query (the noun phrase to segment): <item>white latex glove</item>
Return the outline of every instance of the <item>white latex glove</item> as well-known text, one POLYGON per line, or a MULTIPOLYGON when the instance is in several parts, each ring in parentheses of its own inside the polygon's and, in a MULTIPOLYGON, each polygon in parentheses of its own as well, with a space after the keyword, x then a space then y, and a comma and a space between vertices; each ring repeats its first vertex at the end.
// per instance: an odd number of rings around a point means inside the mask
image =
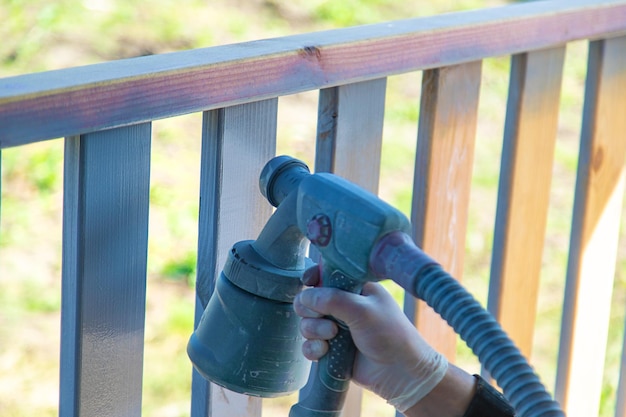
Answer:
MULTIPOLYGON (((306 339, 303 345, 303 353, 309 360, 317 360, 326 354, 328 347, 327 340, 333 338, 337 331, 336 323, 323 317, 330 315, 346 323, 358 350, 353 369, 353 380, 358 384, 384 398, 399 411, 404 412, 425 397, 443 378, 448 367, 448 362, 443 356, 430 347, 406 317, 389 293, 378 283, 366 283, 361 295, 354 294, 330 288, 314 288, 306 289, 294 300, 294 310, 302 317, 301 332, 306 339)), ((316 285, 319 280, 319 272, 309 269, 302 280, 308 285, 316 285)))

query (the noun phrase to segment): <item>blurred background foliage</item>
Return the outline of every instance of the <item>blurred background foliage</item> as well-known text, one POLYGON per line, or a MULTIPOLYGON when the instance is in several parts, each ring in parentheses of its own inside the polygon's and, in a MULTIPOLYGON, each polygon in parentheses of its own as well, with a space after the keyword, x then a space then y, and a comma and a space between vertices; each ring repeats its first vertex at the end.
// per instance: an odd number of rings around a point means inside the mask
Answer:
MULTIPOLYGON (((499 5, 504 0, 443 0, 438 2, 379 0, 213 0, 150 0, 0 0, 0 77, 237 42, 499 5)), ((2 151, 2 215, 0 219, 0 416, 57 415, 58 385, 63 140, 55 140, 2 151)), ((149 264, 143 408, 146 416, 188 416, 191 366, 183 349, 192 330, 196 256, 201 114, 190 115, 153 122, 149 264)), ((573 195, 585 71, 586 43, 573 43, 567 51, 551 200, 533 361, 548 386, 553 386, 573 195)), ((471 200, 464 283, 482 302, 486 299, 509 68, 508 56, 484 60, 479 120, 471 200)), ((419 104, 421 73, 389 77, 380 188, 380 196, 405 211, 409 211, 419 104)), ((279 103, 279 153, 289 153, 313 164, 317 96, 310 92, 282 98, 279 103)), ((621 243, 615 288, 602 415, 608 417, 614 404, 626 299, 625 248, 621 243)), ((366 416, 392 416, 394 412, 375 397, 366 396, 366 416)), ((264 416, 283 415, 292 398, 266 401, 264 416)), ((469 369, 478 370, 476 362, 460 341, 460 363, 469 369)), ((400 299, 401 294, 392 284, 387 287, 400 299)))

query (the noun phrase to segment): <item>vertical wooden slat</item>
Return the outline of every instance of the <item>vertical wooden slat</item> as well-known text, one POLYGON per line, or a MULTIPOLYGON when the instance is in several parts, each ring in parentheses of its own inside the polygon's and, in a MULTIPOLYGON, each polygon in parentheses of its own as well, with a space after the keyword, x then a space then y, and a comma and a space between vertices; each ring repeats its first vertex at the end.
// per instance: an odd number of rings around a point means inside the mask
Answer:
POLYGON ((626 417, 626 324, 625 322, 622 347, 621 362, 620 368, 619 381, 617 391, 616 408, 615 413, 615 417, 626 417))
MULTIPOLYGON (((355 183, 372 192, 377 193, 379 180, 381 149, 386 87, 386 78, 320 90, 316 158, 316 172, 333 172, 355 183)), ((343 413, 343 417, 355 417, 361 415, 362 390, 355 385, 351 385, 343 413)))
POLYGON ((346 85, 320 90, 317 136, 316 165, 316 172, 332 172, 349 180, 374 193, 378 190, 386 87, 386 78, 346 85))
POLYGON ((65 151, 62 292, 60 416, 141 416, 141 411, 148 220, 151 123, 132 126, 67 138, 65 151))
POLYGON ((532 345, 538 289, 547 219, 554 153, 565 48, 558 48, 514 55, 511 64, 511 73, 504 136, 491 268, 488 308, 526 356, 530 356, 532 345))
MULTIPOLYGON (((457 279, 462 277, 469 201, 470 182, 472 170, 482 63, 478 61, 466 64, 424 71, 422 82, 422 92, 417 144, 412 214, 415 242, 439 262, 457 279)), ((414 320, 426 339, 450 360, 455 361, 456 337, 453 331, 438 315, 423 302, 419 302, 415 310, 413 298, 407 297, 404 308, 411 318, 411 310, 415 311, 414 320)))
MULTIPOLYGON (((196 326, 213 290, 214 281, 220 273, 229 250, 236 241, 256 238, 271 213, 271 206, 260 193, 258 184, 260 172, 268 160, 275 155, 277 108, 277 98, 263 101, 204 112, 201 175, 196 312, 196 326)), ((192 416, 231 417, 253 417, 261 415, 261 400, 232 392, 206 381, 194 369, 192 388, 192 416)))
POLYGON ((587 78, 579 161, 565 294, 561 341, 557 374, 556 396, 569 417, 589 416, 598 414, 610 310, 610 303, 615 269, 620 217, 624 183, 624 166, 626 154, 626 119, 624 111, 626 102, 626 37, 590 42, 587 78))

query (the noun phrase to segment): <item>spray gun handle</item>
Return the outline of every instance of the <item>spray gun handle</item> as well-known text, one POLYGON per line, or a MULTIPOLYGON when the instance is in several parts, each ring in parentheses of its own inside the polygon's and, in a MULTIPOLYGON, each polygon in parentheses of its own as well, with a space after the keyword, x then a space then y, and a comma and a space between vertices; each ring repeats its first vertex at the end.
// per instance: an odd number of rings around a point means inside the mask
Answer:
MULTIPOLYGON (((340 321, 330 317, 338 324, 338 334, 329 341, 329 352, 320 359, 317 365, 313 368, 307 385, 304 389, 299 402, 290 409, 289 417, 339 417, 343 407, 349 386, 356 352, 356 347, 347 326, 340 321)), ((323 264, 322 271, 322 285, 326 287, 332 287, 355 293, 360 293, 364 283, 351 278, 339 270, 323 264)))

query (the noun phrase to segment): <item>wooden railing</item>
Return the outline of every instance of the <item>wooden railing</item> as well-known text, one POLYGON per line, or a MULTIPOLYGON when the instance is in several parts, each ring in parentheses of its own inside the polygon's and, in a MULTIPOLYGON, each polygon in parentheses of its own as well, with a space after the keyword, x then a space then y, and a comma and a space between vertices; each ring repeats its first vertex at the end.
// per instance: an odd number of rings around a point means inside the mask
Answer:
MULTIPOLYGON (((531 352, 550 189, 565 47, 571 41, 590 40, 577 178, 561 330, 552 343, 560 343, 555 393, 569 417, 598 415, 623 196, 626 135, 626 0, 604 1, 580 0, 537 2, 174 53, 0 79, 0 149, 65 136, 63 239, 60 416, 140 416, 141 404, 148 228, 151 121, 193 112, 203 112, 196 317, 200 315, 212 291, 213 279, 233 241, 255 237, 271 212, 257 188, 259 170, 276 152, 277 106, 279 96, 319 89, 316 171, 332 171, 376 192, 378 186, 387 76, 423 70, 415 175, 413 181, 412 220, 416 242, 459 278, 462 272, 483 58, 511 55, 511 70, 494 237, 488 306, 526 354, 531 352)), ((193 416, 260 416, 260 401, 220 389, 194 375, 191 406, 193 416)), ((427 338, 454 361, 456 340, 452 333, 432 312, 408 299, 405 307, 427 338)), ((626 360, 622 360, 615 416, 626 417, 626 360)), ((358 392, 347 407, 346 416, 361 415, 358 392)))

